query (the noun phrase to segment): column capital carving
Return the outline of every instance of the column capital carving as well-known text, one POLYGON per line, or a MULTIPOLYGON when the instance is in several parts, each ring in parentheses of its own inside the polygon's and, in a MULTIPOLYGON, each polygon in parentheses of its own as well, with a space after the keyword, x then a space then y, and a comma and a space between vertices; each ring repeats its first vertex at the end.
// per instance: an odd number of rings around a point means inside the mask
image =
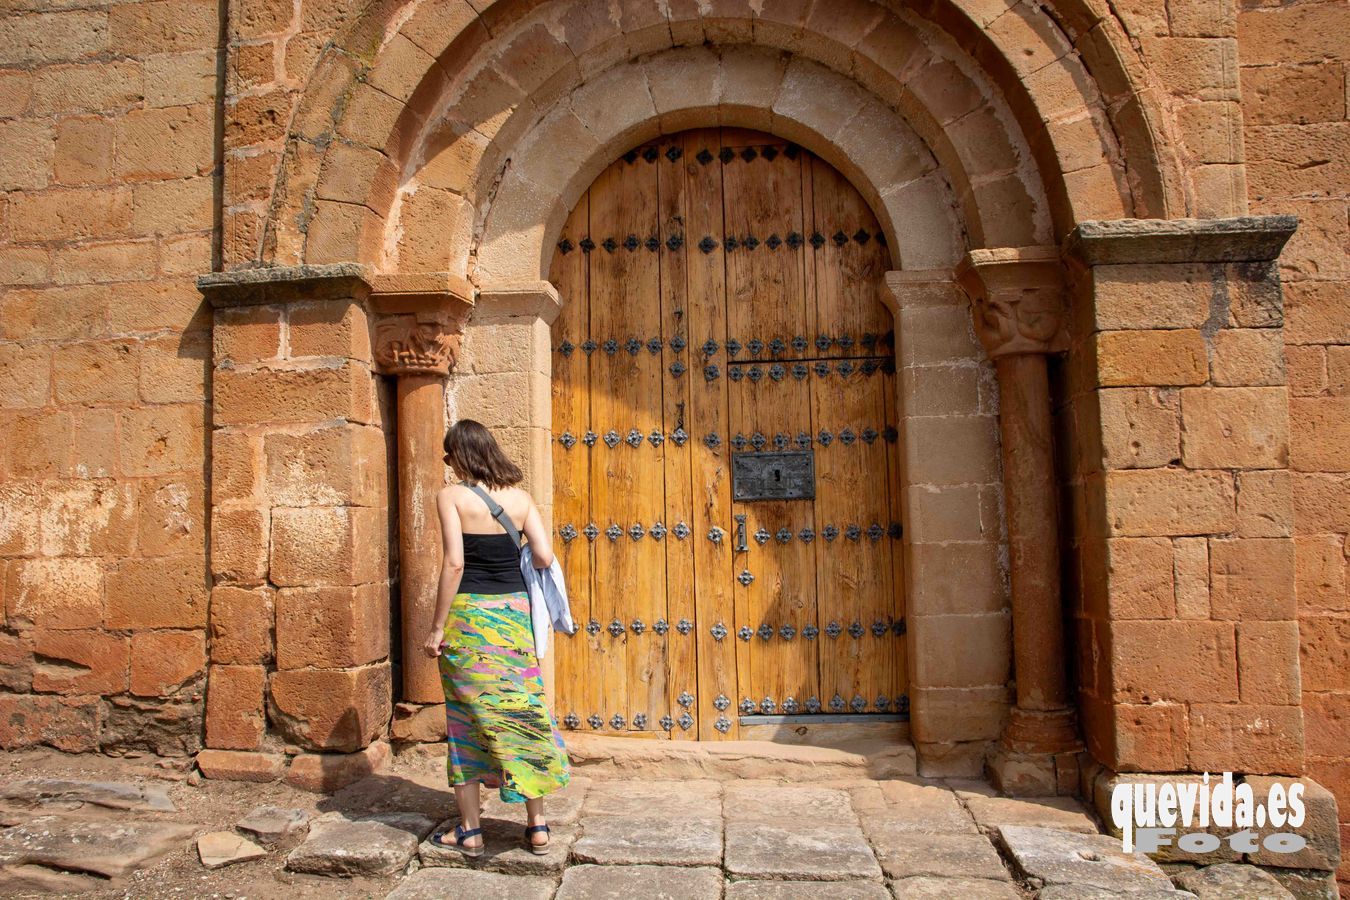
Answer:
POLYGON ((372 275, 370 299, 372 310, 375 314, 373 352, 375 364, 382 374, 401 376, 408 375, 447 375, 455 364, 465 326, 473 308, 473 289, 467 282, 448 273, 372 275))
POLYGON ((971 250, 956 268, 956 279, 970 300, 976 334, 992 359, 1019 354, 1049 354, 1063 351, 1068 346, 1064 329, 1065 291, 1064 270, 1057 250, 1052 247, 1026 247, 971 250))

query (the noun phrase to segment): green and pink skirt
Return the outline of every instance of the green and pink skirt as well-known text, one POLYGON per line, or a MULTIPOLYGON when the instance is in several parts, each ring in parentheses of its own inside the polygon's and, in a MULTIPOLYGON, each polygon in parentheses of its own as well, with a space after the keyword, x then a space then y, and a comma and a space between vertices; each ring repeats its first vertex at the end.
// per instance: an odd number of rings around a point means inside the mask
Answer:
POLYGON ((446 702, 449 782, 452 786, 477 782, 499 789, 503 802, 519 802, 543 796, 566 785, 570 778, 568 759, 561 734, 545 702, 542 674, 535 654, 528 595, 523 591, 503 594, 460 593, 455 596, 446 625, 439 666, 446 702))

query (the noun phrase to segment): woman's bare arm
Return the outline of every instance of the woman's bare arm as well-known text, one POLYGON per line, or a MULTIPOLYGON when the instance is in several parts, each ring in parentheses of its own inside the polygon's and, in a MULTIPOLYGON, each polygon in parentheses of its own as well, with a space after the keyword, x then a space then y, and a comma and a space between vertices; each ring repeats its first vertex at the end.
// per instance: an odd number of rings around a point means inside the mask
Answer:
POLYGON ((549 534, 545 528, 540 513, 531 498, 530 508, 525 521, 523 530, 528 540, 533 559, 534 568, 548 568, 554 560, 554 555, 549 534))
POLYGON ((435 607, 431 622, 431 627, 424 644, 424 652, 431 657, 438 656, 447 618, 464 571, 464 555, 461 523, 451 495, 451 488, 440 489, 436 499, 441 531, 443 555, 435 607))

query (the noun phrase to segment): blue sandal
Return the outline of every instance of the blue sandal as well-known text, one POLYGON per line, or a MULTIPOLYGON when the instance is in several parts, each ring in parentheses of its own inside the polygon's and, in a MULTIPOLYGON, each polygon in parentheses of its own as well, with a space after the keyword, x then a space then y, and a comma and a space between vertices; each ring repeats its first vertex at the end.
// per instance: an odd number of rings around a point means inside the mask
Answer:
POLYGON ((545 855, 549 852, 550 846, 550 841, 546 841, 542 844, 535 844, 531 839, 532 833, 542 832, 546 834, 550 834, 550 830, 548 824, 541 825, 527 826, 524 831, 525 841, 531 852, 537 855, 545 855))
POLYGON ((442 831, 433 833, 430 840, 436 846, 446 849, 457 850, 468 857, 475 858, 481 856, 484 852, 484 846, 470 847, 464 845, 465 840, 482 834, 482 827, 466 830, 458 823, 453 830, 454 843, 447 843, 443 839, 447 833, 442 831))

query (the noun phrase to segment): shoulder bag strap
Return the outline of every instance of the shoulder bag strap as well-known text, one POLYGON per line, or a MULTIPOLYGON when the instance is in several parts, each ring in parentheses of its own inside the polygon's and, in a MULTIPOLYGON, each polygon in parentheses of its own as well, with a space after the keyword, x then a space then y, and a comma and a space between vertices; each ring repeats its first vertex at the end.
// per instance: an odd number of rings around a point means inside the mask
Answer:
POLYGON ((503 527, 511 537, 516 546, 520 548, 522 541, 520 531, 514 524, 501 505, 496 502, 479 484, 471 482, 464 482, 464 485, 476 493, 487 505, 491 514, 503 527))

